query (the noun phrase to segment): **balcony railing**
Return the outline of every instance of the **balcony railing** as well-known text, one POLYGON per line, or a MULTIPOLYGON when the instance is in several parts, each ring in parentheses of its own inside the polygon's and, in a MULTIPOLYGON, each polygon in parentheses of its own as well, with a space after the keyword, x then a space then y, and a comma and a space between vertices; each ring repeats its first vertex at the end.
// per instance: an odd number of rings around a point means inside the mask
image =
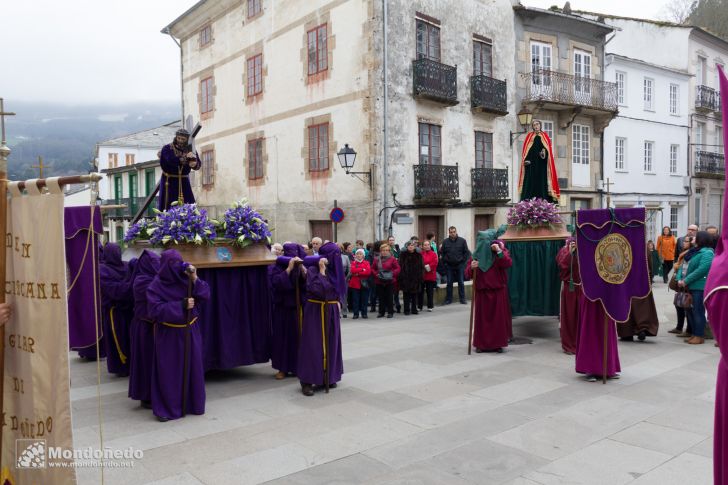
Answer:
POLYGON ((483 75, 471 76, 471 106, 476 109, 503 115, 507 114, 507 86, 505 81, 496 79, 483 75))
MULTIPOLYGON (((125 208, 112 209, 104 212, 105 216, 113 218, 131 218, 135 216, 138 210, 142 207, 146 200, 146 197, 127 198, 118 199, 108 199, 103 201, 103 205, 125 205, 125 208)), ((158 201, 158 197, 155 197, 154 201, 148 207, 144 214, 145 217, 154 217, 154 213, 153 209, 157 207, 158 201)))
POLYGON ((581 77, 549 70, 540 69, 522 75, 526 83, 527 92, 524 101, 545 101, 559 104, 580 106, 605 111, 614 112, 618 111, 617 100, 617 88, 616 83, 601 81, 594 79, 581 77))
POLYGON ((694 177, 711 178, 725 178, 725 159, 723 154, 703 151, 698 151, 695 156, 694 177))
POLYGON ((472 194, 472 202, 489 203, 506 202, 509 198, 508 175, 508 169, 480 168, 475 168, 471 170, 472 194))
POLYGON ((425 58, 421 58, 413 61, 413 88, 414 96, 432 100, 451 106, 458 104, 457 95, 457 68, 452 66, 445 65, 433 60, 425 58))
POLYGON ((721 111, 720 102, 720 96, 718 91, 707 86, 702 85, 698 85, 696 94, 695 107, 696 109, 708 111, 721 111))
POLYGON ((458 165, 452 166, 420 164, 414 166, 414 200, 421 202, 442 202, 455 200, 459 198, 459 188, 458 165))

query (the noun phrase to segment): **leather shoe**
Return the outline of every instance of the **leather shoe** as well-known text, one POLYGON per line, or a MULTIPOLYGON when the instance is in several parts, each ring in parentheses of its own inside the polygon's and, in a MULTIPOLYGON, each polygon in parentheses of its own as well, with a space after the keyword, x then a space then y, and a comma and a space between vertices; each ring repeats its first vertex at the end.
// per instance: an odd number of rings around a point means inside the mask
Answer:
POLYGON ((354 319, 358 319, 359 317, 359 315, 355 315, 351 318, 354 319))
POLYGON ((286 374, 284 372, 280 371, 276 373, 274 377, 275 377, 276 380, 281 380, 285 378, 286 376, 286 374))
POLYGON ((152 407, 151 401, 142 400, 140 404, 141 407, 145 409, 151 409, 152 407))
POLYGON ((684 332, 683 331, 682 329, 676 327, 668 331, 668 333, 676 334, 680 334, 684 332))
POLYGON ((160 422, 166 422, 170 420, 169 418, 160 416, 156 416, 157 420, 160 422))
POLYGON ((377 318, 381 318, 385 316, 384 314, 377 314, 377 318))
POLYGON ((692 337, 692 334, 687 332, 683 332, 683 333, 676 335, 676 337, 681 338, 688 338, 692 337))
POLYGON ((705 339, 702 337, 693 336, 693 337, 686 342, 689 344, 694 345, 703 344, 705 339))
POLYGON ((305 396, 309 397, 314 395, 313 385, 309 384, 301 384, 302 390, 302 394, 305 396))

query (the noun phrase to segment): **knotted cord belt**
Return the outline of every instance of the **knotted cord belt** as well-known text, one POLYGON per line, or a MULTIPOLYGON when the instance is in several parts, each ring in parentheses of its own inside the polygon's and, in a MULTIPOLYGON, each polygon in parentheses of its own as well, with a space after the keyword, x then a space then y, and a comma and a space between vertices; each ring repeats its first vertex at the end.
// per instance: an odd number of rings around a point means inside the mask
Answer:
POLYGON ((320 305, 321 321, 322 336, 323 354, 323 368, 325 372, 327 369, 327 337, 325 329, 325 305, 337 305, 340 303, 337 301, 324 301, 320 300, 308 299, 308 303, 314 303, 320 305))

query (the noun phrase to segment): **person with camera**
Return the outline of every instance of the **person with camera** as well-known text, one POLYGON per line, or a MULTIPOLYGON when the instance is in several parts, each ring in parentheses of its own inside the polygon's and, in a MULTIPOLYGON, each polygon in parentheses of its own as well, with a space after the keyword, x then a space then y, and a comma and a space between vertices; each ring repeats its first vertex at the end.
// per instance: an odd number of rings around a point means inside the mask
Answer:
MULTIPOLYGON (((687 290, 692 297, 692 304, 690 308, 686 308, 686 316, 692 328, 692 337, 686 340, 687 344, 695 345, 704 343, 706 321, 705 310, 703 302, 705 284, 714 258, 714 252, 712 248, 713 237, 705 231, 699 231, 695 237, 694 250, 686 268, 680 268, 676 277, 679 290, 687 290)), ((686 255, 686 260, 693 250, 686 255)))
POLYGON ((199 170, 201 166, 201 161, 197 154, 193 152, 192 147, 189 143, 191 134, 185 129, 180 129, 176 132, 174 141, 162 148, 160 155, 160 164, 162 171, 162 176, 159 187, 159 197, 158 210, 167 211, 175 201, 184 204, 196 203, 191 187, 189 176, 191 170, 199 170))
POLYGON ((395 286, 395 282, 400 274, 400 268, 397 259, 392 256, 390 246, 387 242, 380 245, 380 253, 379 258, 375 259, 372 266, 372 273, 374 273, 377 296, 379 303, 379 311, 377 317, 380 318, 387 314, 387 318, 392 318, 394 313, 393 302, 393 293, 395 286))

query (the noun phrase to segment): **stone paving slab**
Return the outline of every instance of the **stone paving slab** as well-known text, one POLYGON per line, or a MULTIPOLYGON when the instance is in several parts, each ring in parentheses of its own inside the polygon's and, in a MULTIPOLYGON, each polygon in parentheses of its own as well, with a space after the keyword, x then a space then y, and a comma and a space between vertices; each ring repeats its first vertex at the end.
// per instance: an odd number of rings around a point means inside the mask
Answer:
MULTIPOLYGON (((115 447, 133 446, 144 450, 144 457, 130 470, 105 470, 105 484, 209 485, 232 484, 492 484, 527 485, 563 484, 708 485, 712 483, 712 423, 718 350, 711 345, 689 346, 666 332, 675 325, 671 294, 661 282, 654 287, 661 327, 658 337, 642 342, 619 342, 623 378, 603 384, 587 382, 574 372, 574 358, 561 352, 557 320, 552 317, 515 319, 514 335, 531 337, 533 344, 510 346, 504 354, 466 354, 469 306, 452 305, 415 316, 396 315, 394 319, 341 320, 345 374, 339 386, 328 395, 302 396, 296 379, 275 380, 270 365, 258 365, 207 374, 207 414, 161 424, 126 396, 127 380, 102 373, 98 390, 96 364, 82 362, 72 354, 71 367, 75 446, 100 446, 97 392, 102 396, 104 445, 115 447)), ((99 470, 87 469, 78 472, 80 484, 100 484, 99 470)))

